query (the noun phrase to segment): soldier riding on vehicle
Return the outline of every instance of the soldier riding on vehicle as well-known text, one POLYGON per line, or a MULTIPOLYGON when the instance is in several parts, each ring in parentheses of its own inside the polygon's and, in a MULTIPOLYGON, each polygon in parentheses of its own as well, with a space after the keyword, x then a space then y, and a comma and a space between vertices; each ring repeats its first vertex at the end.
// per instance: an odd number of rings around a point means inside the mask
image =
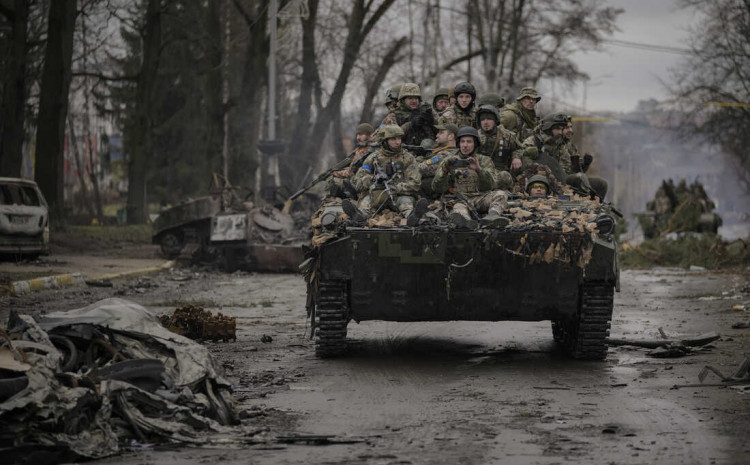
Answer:
POLYGON ((498 184, 498 174, 491 159, 476 152, 479 142, 479 135, 476 129, 464 126, 458 132, 459 155, 448 155, 440 162, 432 184, 433 191, 442 195, 447 208, 451 210, 450 219, 458 227, 471 229, 476 227, 476 221, 479 217, 478 213, 487 213, 481 220, 484 223, 502 227, 508 224, 508 219, 500 215, 507 204, 507 193, 494 187, 498 184))
POLYGON ((357 208, 348 198, 342 202, 343 211, 356 223, 363 224, 365 220, 386 208, 397 212, 407 219, 407 226, 415 226, 427 209, 427 199, 420 199, 415 208, 415 200, 419 193, 421 178, 416 160, 412 154, 402 148, 403 129, 395 125, 386 125, 377 132, 381 147, 366 158, 354 177, 352 182, 359 193, 360 200, 357 208))
POLYGON ((532 135, 539 121, 535 111, 535 106, 541 99, 536 89, 532 87, 525 87, 521 91, 515 102, 506 105, 500 116, 500 122, 502 126, 518 135, 519 140, 523 141, 527 138, 532 135))

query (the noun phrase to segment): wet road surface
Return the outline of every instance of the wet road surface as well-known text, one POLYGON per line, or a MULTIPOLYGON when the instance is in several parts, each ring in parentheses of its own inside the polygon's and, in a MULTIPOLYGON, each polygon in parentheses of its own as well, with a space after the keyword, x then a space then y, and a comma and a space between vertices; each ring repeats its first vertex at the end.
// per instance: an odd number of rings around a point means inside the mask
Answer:
POLYGON ((238 342, 209 344, 212 351, 234 385, 248 439, 263 443, 240 446, 214 446, 209 449, 149 447, 91 464, 244 463, 371 463, 554 464, 558 463, 675 464, 747 464, 750 427, 750 392, 722 387, 673 388, 677 385, 698 383, 698 373, 708 363, 729 374, 750 351, 750 329, 731 329, 732 323, 749 319, 750 313, 731 309, 750 300, 747 276, 662 270, 623 272, 621 293, 616 294, 612 338, 658 339, 660 328, 674 339, 716 330, 723 336, 707 349, 679 359, 648 358, 646 348, 612 347, 604 362, 569 361, 554 345, 549 322, 529 323, 403 323, 369 322, 349 325, 350 355, 342 359, 319 360, 314 357, 304 310, 304 282, 300 276, 255 274, 205 275, 186 282, 159 280, 158 294, 142 293, 127 296, 163 313, 179 299, 238 317, 238 342), (328 436, 329 445, 315 445, 306 435, 328 436), (272 337, 271 343, 260 342, 264 334, 272 337))

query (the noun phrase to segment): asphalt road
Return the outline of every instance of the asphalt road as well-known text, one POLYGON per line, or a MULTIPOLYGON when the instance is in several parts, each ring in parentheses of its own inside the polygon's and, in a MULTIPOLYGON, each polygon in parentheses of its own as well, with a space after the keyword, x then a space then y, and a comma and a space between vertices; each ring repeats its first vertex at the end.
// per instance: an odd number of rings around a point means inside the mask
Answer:
MULTIPOLYGON (((573 463, 592 464, 745 464, 750 450, 750 391, 723 387, 674 388, 678 385, 699 383, 698 374, 708 364, 729 375, 750 351, 750 329, 731 329, 733 323, 750 320, 750 312, 732 309, 736 304, 750 308, 750 280, 748 276, 662 269, 622 272, 622 292, 616 295, 612 338, 659 339, 659 327, 670 337, 681 338, 716 330, 723 337, 707 348, 684 357, 667 359, 648 357, 646 348, 612 347, 605 362, 569 361, 554 345, 549 323, 350 323, 350 356, 334 360, 316 360, 304 309, 305 285, 298 275, 171 271, 146 279, 116 283, 115 288, 48 291, 12 300, 13 305, 31 313, 79 306, 110 295, 133 299, 163 313, 182 303, 194 303, 238 317, 238 342, 210 343, 211 350, 235 387, 235 396, 244 419, 242 429, 248 444, 194 448, 137 446, 119 456, 89 463, 104 464, 243 463, 284 464, 288 463, 537 464, 573 463), (271 342, 260 342, 263 336, 271 336, 271 342)), ((719 379, 710 374, 705 383, 718 383, 719 379)))

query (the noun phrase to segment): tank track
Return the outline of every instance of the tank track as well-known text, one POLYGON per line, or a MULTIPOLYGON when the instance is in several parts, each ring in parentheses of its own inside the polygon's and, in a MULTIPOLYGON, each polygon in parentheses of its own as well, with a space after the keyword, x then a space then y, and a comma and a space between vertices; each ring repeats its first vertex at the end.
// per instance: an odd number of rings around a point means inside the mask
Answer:
POLYGON ((315 311, 316 324, 315 341, 315 353, 318 358, 331 358, 343 355, 347 348, 346 338, 349 319, 348 304, 348 292, 347 283, 342 281, 320 282, 318 289, 318 298, 315 311))
POLYGON ((589 360, 602 360, 606 357, 607 351, 606 340, 609 334, 610 324, 612 315, 614 294, 614 285, 606 283, 584 283, 581 288, 579 311, 574 320, 553 322, 553 335, 557 341, 555 323, 557 323, 562 343, 565 349, 573 358, 589 360))

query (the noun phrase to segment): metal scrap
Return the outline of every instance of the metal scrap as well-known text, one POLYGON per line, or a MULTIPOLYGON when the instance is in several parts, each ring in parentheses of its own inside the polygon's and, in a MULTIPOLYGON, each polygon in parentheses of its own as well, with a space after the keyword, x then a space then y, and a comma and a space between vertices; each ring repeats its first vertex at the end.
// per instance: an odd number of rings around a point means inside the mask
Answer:
MULTIPOLYGON (((53 452, 59 461, 77 461, 83 458, 101 458, 117 453, 122 445, 136 439, 145 442, 169 442, 210 443, 213 439, 227 441, 228 425, 237 424, 228 382, 217 373, 206 347, 163 328, 155 315, 139 305, 120 299, 107 299, 78 310, 50 313, 38 323, 28 316, 10 313, 6 337, 0 339, 0 361, 4 370, 0 370, 0 385, 12 385, 15 390, 0 397, 0 446, 5 452, 4 463, 26 463, 28 450, 40 447, 53 452)), ((233 440, 242 443, 247 442, 239 431, 233 440)))
POLYGON ((211 312, 197 306, 189 305, 175 309, 172 315, 164 315, 160 317, 161 324, 172 332, 196 340, 227 341, 231 339, 236 341, 236 317, 225 316, 220 311, 215 317, 211 312))

